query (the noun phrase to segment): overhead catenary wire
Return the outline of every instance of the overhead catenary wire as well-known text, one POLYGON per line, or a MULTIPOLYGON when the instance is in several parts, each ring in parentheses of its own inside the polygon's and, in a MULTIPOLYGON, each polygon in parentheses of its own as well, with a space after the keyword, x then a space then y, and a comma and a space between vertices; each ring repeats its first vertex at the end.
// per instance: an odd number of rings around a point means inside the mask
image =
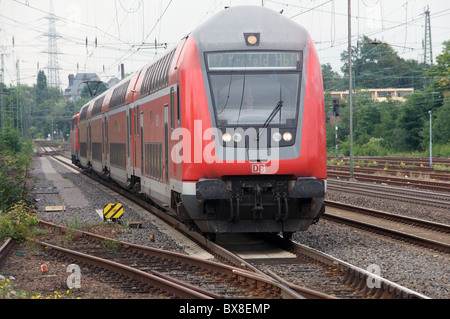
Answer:
MULTIPOLYGON (((76 19, 76 16, 58 13, 56 17, 63 23, 73 26, 76 30, 84 30, 84 34, 65 32, 58 45, 67 56, 64 61, 68 61, 84 48, 84 56, 79 58, 87 60, 86 66, 90 69, 101 69, 105 63, 105 76, 125 61, 129 61, 130 65, 134 63, 137 69, 139 62, 152 57, 153 52, 149 55, 142 54, 144 49, 148 50, 147 41, 161 37, 155 34, 156 29, 165 37, 167 31, 166 26, 163 22, 172 7, 179 6, 181 2, 165 0, 155 1, 150 3, 142 0, 125 1, 121 0, 116 0, 119 20, 116 22, 113 3, 108 4, 111 9, 107 20, 112 22, 112 27, 107 27, 99 22, 99 7, 95 5, 96 1, 91 1, 82 10, 83 18, 86 14, 86 19, 76 19), (99 40, 98 46, 95 50, 91 45, 88 58, 84 42, 86 35, 92 42, 96 35, 99 40), (165 12, 157 12, 155 4, 159 4, 163 8, 170 8, 165 12), (117 23, 124 28, 120 30, 120 38, 117 30, 117 23), (159 13, 154 19, 148 19, 152 13, 159 13), (132 25, 127 22, 133 20, 132 25)), ((365 21, 368 26, 371 20, 381 27, 377 29, 363 30, 352 39, 362 34, 372 37, 382 37, 389 32, 398 31, 393 43, 390 38, 384 38, 385 42, 399 46, 401 56, 405 54, 419 60, 415 55, 419 55, 421 51, 421 43, 409 40, 410 35, 423 33, 415 30, 422 28, 423 18, 421 9, 414 7, 411 1, 402 1, 388 7, 379 0, 366 0, 361 6, 365 4, 379 9, 378 13, 384 12, 382 16, 369 16, 364 12, 352 16, 353 21, 365 21), (399 10, 406 11, 405 2, 409 11, 404 15, 398 15, 399 10)), ((345 45, 346 40, 339 36, 340 30, 341 18, 347 16, 343 11, 345 6, 337 6, 338 2, 331 0, 302 1, 298 0, 284 1, 278 0, 265 0, 264 3, 267 7, 284 9, 283 15, 290 17, 295 21, 301 24, 314 12, 315 17, 322 22, 309 31, 320 34, 320 45, 316 48, 320 55, 325 57, 345 45), (325 28, 328 19, 335 27, 325 28)), ((22 22, 13 15, 5 16, 6 11, 0 10, 0 43, 0 47, 9 42, 14 33, 17 50, 23 50, 27 43, 31 44, 29 52, 34 44, 36 53, 41 51, 33 40, 31 30, 36 33, 46 33, 46 27, 41 23, 26 21, 22 22)), ((194 18, 200 21, 223 9, 224 3, 234 5, 234 1, 209 1, 205 8, 199 7, 197 11, 202 11, 203 18, 194 18)), ((40 8, 38 3, 19 0, 12 0, 13 4, 44 15, 48 14, 48 10, 40 8)), ((432 19, 444 18, 449 14, 450 8, 431 12, 432 19)), ((442 37, 450 28, 433 22, 432 28, 440 28, 442 37)), ((79 62, 82 66, 84 61, 73 61, 69 64, 62 65, 63 69, 69 69, 79 62)), ((439 47, 442 43, 433 37, 433 47, 439 47)), ((339 64, 339 52, 334 59, 333 65, 339 64)), ((5 56, 7 69, 13 64, 5 56)), ((36 65, 36 62, 27 57, 28 63, 36 65)), ((315 42, 319 37, 314 37, 315 42)), ((435 52, 440 53, 438 48, 435 52)))
POLYGON ((129 59, 130 58, 139 51, 146 42, 150 36, 156 28, 160 22, 162 18, 171 4, 173 0, 170 0, 170 1, 154 25, 141 44, 137 45, 137 46, 136 50, 134 45, 132 45, 127 51, 127 52, 117 59, 116 60, 115 62, 105 69, 105 71, 107 71, 115 67, 125 60, 125 58, 129 59), (131 54, 128 56, 126 55, 131 54))

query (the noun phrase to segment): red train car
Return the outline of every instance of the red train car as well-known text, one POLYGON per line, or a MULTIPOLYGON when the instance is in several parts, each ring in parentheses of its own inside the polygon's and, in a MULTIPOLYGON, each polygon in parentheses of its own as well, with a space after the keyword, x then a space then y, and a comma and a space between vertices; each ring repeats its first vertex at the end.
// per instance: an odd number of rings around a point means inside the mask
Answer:
POLYGON ((71 128, 71 152, 72 162, 78 164, 77 159, 78 161, 79 155, 79 136, 78 132, 79 118, 79 111, 77 114, 72 117, 71 128))
POLYGON ((326 166, 325 121, 321 68, 312 39, 304 28, 278 13, 266 8, 253 6, 227 8, 198 27, 173 48, 83 107, 80 112, 78 128, 80 154, 74 161, 110 177, 164 207, 167 212, 188 223, 194 223, 203 233, 212 234, 223 232, 283 232, 287 237, 296 231, 305 230, 323 214, 327 175, 326 166))

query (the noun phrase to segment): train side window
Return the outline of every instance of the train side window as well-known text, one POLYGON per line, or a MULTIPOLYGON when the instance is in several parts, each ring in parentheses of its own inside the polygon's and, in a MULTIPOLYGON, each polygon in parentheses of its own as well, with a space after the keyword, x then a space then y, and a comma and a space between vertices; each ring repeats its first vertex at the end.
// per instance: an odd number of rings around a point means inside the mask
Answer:
POLYGON ((143 83, 142 88, 142 96, 145 96, 150 94, 151 92, 151 80, 153 75, 154 65, 151 65, 147 70, 143 83))
POLYGON ((168 71, 168 69, 170 62, 170 54, 167 54, 165 58, 164 59, 164 64, 162 73, 161 78, 161 87, 163 87, 167 86, 166 80, 168 71))
POLYGON ((155 68, 155 74, 153 75, 152 82, 152 92, 155 92, 156 90, 156 81, 158 78, 159 60, 157 63, 156 61, 155 68))
POLYGON ((145 143, 144 148, 144 152, 145 156, 144 161, 145 164, 144 171, 145 176, 148 176, 148 166, 149 168, 148 163, 148 143, 145 143))
POLYGON ((181 114, 180 97, 180 88, 178 84, 177 89, 177 117, 179 126, 181 127, 181 114))
POLYGON ((139 137, 140 124, 139 113, 139 105, 135 107, 134 114, 134 125, 135 125, 134 129, 134 133, 135 137, 139 137))
POLYGON ((153 172, 152 177, 155 178, 156 178, 157 172, 157 147, 156 143, 153 143, 153 172))
POLYGON ((171 62, 172 62, 175 51, 174 49, 172 52, 170 52, 167 65, 165 72, 165 76, 164 83, 166 87, 169 83, 169 74, 171 62))
POLYGON ((145 73, 145 74, 141 87, 141 96, 145 96, 146 94, 146 85, 145 85, 147 80, 150 73, 148 72, 150 72, 150 68, 148 68, 145 73))
POLYGON ((150 176, 153 177, 154 175, 154 166, 155 168, 154 161, 154 144, 152 141, 150 144, 150 176))
POLYGON ((161 143, 157 143, 157 150, 158 156, 157 158, 158 162, 157 167, 158 165, 157 178, 159 181, 160 179, 162 169, 161 164, 162 163, 161 158, 162 158, 161 153, 161 143))
POLYGON ((161 89, 162 85, 162 80, 164 68, 166 57, 165 55, 161 60, 159 73, 158 78, 157 88, 160 89, 161 89))
POLYGON ((147 165, 147 176, 151 177, 151 152, 150 143, 148 143, 147 146, 148 150, 147 151, 148 153, 147 154, 148 158, 147 163, 148 167, 147 165))
POLYGON ((160 166, 159 175, 159 180, 162 181, 163 179, 163 156, 162 151, 163 151, 162 147, 162 143, 159 143, 159 168, 160 166))
POLYGON ((160 158, 159 149, 159 143, 156 143, 155 147, 156 149, 156 166, 155 179, 159 180, 160 163, 159 156, 160 158))
POLYGON ((170 114, 171 120, 170 118, 171 126, 171 130, 172 132, 175 128, 175 122, 174 105, 174 90, 173 86, 170 90, 170 114))
POLYGON ((140 118, 140 109, 138 104, 137 109, 137 135, 139 138, 140 134, 140 128, 141 124, 140 121, 141 123, 140 118))
POLYGON ((146 176, 150 177, 151 175, 151 150, 150 143, 146 143, 146 176))
POLYGON ((152 77, 150 83, 150 93, 153 93, 154 91, 154 85, 156 74, 156 65, 157 64, 153 65, 152 70, 152 77))
POLYGON ((155 90, 159 90, 159 84, 161 75, 162 63, 163 61, 160 59, 158 63, 158 72, 156 78, 155 86, 155 90))
POLYGON ((156 74, 156 70, 157 66, 155 63, 152 67, 152 72, 151 79, 149 85, 150 89, 149 87, 149 92, 152 93, 153 93, 154 89, 154 85, 156 74))

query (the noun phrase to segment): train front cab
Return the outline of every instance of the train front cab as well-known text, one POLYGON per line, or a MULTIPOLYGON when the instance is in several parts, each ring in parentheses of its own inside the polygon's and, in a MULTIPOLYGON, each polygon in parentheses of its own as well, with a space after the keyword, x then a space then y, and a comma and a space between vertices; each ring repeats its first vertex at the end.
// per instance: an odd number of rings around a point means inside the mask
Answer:
POLYGON ((301 27, 264 8, 251 7, 225 10, 222 14, 194 31, 185 49, 184 61, 188 66, 181 69, 183 103, 189 108, 189 120, 185 124, 191 132, 195 131, 195 120, 201 121, 203 132, 208 128, 212 128, 214 135, 213 141, 203 141, 203 156, 209 154, 210 146, 214 144, 214 154, 200 163, 183 163, 183 181, 197 181, 190 193, 183 193, 183 202, 186 210, 202 232, 209 233, 245 232, 282 232, 288 234, 306 229, 324 213, 324 200, 326 185, 326 158, 323 92, 320 64, 313 44, 307 31, 301 27), (235 32, 229 32, 230 25, 243 28, 235 32), (291 31, 277 34, 275 28, 291 31))

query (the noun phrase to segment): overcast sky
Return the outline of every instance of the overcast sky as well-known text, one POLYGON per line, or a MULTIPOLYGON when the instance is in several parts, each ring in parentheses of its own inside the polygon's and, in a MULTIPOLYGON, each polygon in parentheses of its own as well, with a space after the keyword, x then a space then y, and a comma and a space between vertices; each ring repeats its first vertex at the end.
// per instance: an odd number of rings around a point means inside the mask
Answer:
MULTIPOLYGON (((95 73, 104 81, 119 75, 118 66, 124 62, 126 74, 135 72, 164 50, 154 50, 155 39, 159 43, 175 44, 198 25, 227 6, 248 5, 263 5, 278 11, 308 29, 316 45, 321 64, 330 63, 335 71, 340 71, 341 66, 340 55, 347 47, 347 0, 290 0, 284 1, 252 0, 57 0, 0 0, 0 53, 4 53, 5 83, 16 85, 18 76, 16 66, 19 61, 21 83, 34 85, 38 68, 47 74, 48 58, 48 36, 49 22, 48 17, 52 1, 53 12, 57 18, 56 31, 60 37, 57 42, 61 84, 62 90, 68 86, 68 74, 80 72, 95 73)), ((352 0, 352 42, 355 46, 357 38, 365 35, 389 43, 402 58, 423 61, 424 17, 424 11, 427 6, 430 10, 433 57, 442 53, 442 42, 450 39, 450 0, 352 0)))

